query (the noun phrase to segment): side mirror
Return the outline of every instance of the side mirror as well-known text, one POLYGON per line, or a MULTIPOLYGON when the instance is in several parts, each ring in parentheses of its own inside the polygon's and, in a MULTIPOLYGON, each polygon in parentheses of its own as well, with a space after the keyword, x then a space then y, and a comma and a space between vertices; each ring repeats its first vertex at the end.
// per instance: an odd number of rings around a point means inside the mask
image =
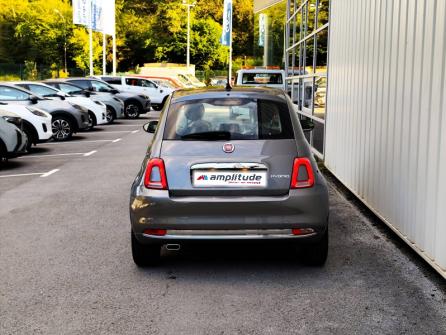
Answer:
POLYGON ((38 97, 34 95, 30 95, 28 99, 30 100, 32 104, 37 104, 39 99, 38 98, 38 97))
POLYGON ((144 132, 145 131, 149 133, 155 133, 156 130, 158 125, 158 121, 151 121, 143 125, 144 132))
POLYGON ((84 90, 83 93, 85 96, 85 97, 89 98, 91 96, 91 92, 86 90, 84 90))
POLYGON ((315 126, 313 120, 308 118, 304 119, 300 119, 301 126, 304 132, 309 132, 313 130, 315 126))
POLYGON ((121 92, 120 91, 116 89, 112 89, 109 91, 113 94, 117 94, 121 92))
POLYGON ((62 92, 58 92, 56 93, 58 97, 62 100, 65 100, 65 94, 62 92))

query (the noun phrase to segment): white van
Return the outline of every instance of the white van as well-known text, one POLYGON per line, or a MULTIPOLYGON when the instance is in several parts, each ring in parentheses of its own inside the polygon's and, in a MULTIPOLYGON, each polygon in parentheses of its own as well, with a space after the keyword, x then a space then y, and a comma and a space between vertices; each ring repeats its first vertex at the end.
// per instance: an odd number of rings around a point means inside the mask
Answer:
POLYGON ((245 69, 237 71, 236 86, 263 86, 281 89, 285 89, 285 71, 278 69, 275 70, 271 69, 245 69))

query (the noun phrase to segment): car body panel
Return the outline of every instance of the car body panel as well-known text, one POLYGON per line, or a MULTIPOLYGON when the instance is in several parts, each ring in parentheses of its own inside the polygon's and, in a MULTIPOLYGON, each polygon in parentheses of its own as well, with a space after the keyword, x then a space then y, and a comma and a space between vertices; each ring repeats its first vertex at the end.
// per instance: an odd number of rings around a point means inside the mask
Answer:
POLYGON ((32 112, 33 107, 26 107, 22 105, 16 104, 0 104, 0 109, 15 113, 19 116, 24 120, 30 123, 33 127, 38 136, 39 142, 48 141, 52 136, 52 127, 51 125, 52 115, 42 110, 38 110, 39 114, 42 113, 44 116, 37 115, 32 112))
MULTIPOLYGON (((3 113, 13 114, 10 112, 3 112, 0 107, 0 138, 6 149, 6 157, 15 157, 26 152, 27 137, 25 133, 15 125, 6 121, 3 117, 3 113)), ((19 116, 15 114, 17 117, 19 116)))
POLYGON ((65 115, 75 122, 74 127, 75 131, 85 129, 89 127, 89 119, 87 111, 82 111, 76 108, 66 101, 60 100, 53 100, 44 98, 37 95, 32 92, 18 86, 5 83, 0 83, 0 91, 5 88, 11 90, 18 90, 23 95, 23 99, 10 99, 5 96, 1 96, 1 92, 0 93, 0 101, 7 103, 22 104, 20 105, 35 107, 43 110, 53 115, 56 113, 65 115), (29 98, 31 96, 35 96, 37 99, 34 104, 29 98))
MULTIPOLYGON (((162 114, 156 131, 140 170, 132 185, 130 201, 130 217, 133 231, 137 240, 144 244, 153 244, 183 242, 185 234, 171 233, 166 237, 143 234, 145 229, 165 229, 169 231, 184 231, 193 236, 195 230, 202 240, 216 231, 212 239, 227 239, 229 235, 217 233, 228 229, 240 232, 240 236, 247 236, 247 231, 253 230, 312 228, 315 232, 306 237, 318 238, 326 233, 329 210, 327 185, 319 170, 305 138, 297 116, 294 112, 292 103, 282 90, 263 88, 237 88, 231 91, 220 89, 184 90, 174 92, 162 114), (216 140, 210 141, 202 140, 186 141, 164 140, 164 131, 170 113, 178 102, 216 97, 223 100, 227 96, 269 100, 286 103, 293 128, 294 139, 284 139, 234 140, 230 142, 236 147, 233 152, 227 153, 222 150, 225 141, 216 140), (191 169, 197 164, 227 164, 253 163, 268 167, 268 182, 265 188, 219 188, 199 189, 191 183, 191 169), (295 157, 306 157, 310 162, 314 175, 314 186, 300 189, 290 189, 290 181, 295 157), (145 169, 149 159, 161 157, 165 165, 168 189, 150 189, 144 186, 145 169), (207 236, 198 231, 212 231, 207 236)), ((254 239, 263 239, 265 234, 257 233, 249 236, 254 239)), ((285 232, 280 238, 296 238, 285 232)), ((276 234, 269 234, 269 238, 280 237, 276 234)))
POLYGON ((54 87, 44 84, 46 83, 28 82, 19 82, 14 84, 24 88, 36 94, 44 94, 40 91, 45 90, 50 90, 54 92, 54 94, 60 94, 60 96, 46 98, 57 101, 60 100, 65 100, 71 103, 79 105, 87 109, 88 111, 93 113, 96 119, 96 124, 103 124, 107 123, 105 116, 106 116, 106 110, 105 106, 98 105, 91 100, 85 97, 71 96, 64 92, 54 87))

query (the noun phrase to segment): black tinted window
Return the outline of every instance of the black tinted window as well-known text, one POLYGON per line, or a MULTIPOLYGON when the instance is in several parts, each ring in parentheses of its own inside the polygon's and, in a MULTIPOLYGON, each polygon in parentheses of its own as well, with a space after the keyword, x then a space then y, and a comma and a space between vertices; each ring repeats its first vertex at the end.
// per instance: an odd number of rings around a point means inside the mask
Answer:
POLYGON ((164 139, 177 140, 231 140, 284 139, 292 139, 294 135, 288 108, 286 103, 265 99, 223 98, 205 99, 183 102, 174 104, 170 107, 164 135, 164 139))
POLYGON ((282 84, 283 82, 282 74, 280 73, 243 73, 242 82, 242 84, 248 84, 246 85, 253 84, 282 84))
POLYGON ((121 79, 122 78, 116 77, 101 77, 102 80, 110 84, 116 85, 120 85, 122 84, 121 79))

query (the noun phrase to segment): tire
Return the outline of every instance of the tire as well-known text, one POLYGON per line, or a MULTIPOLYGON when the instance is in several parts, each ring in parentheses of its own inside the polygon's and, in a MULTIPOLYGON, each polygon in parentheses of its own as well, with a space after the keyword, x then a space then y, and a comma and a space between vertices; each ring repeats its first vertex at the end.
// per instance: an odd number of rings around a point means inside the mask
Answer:
POLYGON ((7 161, 7 151, 6 147, 2 141, 1 139, 0 141, 0 164, 8 162, 7 161))
POLYGON ((96 125, 97 124, 95 115, 91 112, 89 110, 88 116, 89 114, 89 124, 87 128, 84 130, 88 131, 92 130, 96 125))
POLYGON ((313 266, 323 266, 327 260, 328 252, 328 227, 321 238, 321 239, 314 243, 309 244, 303 246, 302 251, 302 256, 303 256, 302 260, 306 265, 313 266))
POLYGON ((157 111, 161 111, 163 109, 168 97, 167 95, 166 97, 164 97, 161 103, 156 105, 152 105, 153 110, 157 111))
POLYGON ((106 106, 106 116, 107 124, 109 124, 113 123, 116 118, 116 114, 113 108, 109 106, 106 106))
POLYGON ((137 119, 141 113, 142 112, 142 108, 138 102, 133 100, 131 100, 127 102, 125 106, 125 114, 127 118, 132 119, 137 119))
POLYGON ((36 143, 36 140, 34 132, 27 126, 26 125, 23 129, 23 130, 27 136, 27 140, 26 151, 28 152, 30 151, 33 144, 36 143))
POLYGON ((151 104, 151 108, 155 111, 159 111, 162 110, 162 104, 154 104, 152 106, 151 104))
POLYGON ((72 122, 67 117, 61 116, 54 116, 52 121, 52 125, 53 139, 56 141, 64 141, 69 140, 72 136, 74 131, 72 122))
POLYGON ((148 245, 142 244, 136 239, 135 234, 131 231, 131 239, 132 255, 134 263, 139 267, 144 267, 151 266, 159 264, 161 256, 160 255, 161 249, 161 245, 148 245))

